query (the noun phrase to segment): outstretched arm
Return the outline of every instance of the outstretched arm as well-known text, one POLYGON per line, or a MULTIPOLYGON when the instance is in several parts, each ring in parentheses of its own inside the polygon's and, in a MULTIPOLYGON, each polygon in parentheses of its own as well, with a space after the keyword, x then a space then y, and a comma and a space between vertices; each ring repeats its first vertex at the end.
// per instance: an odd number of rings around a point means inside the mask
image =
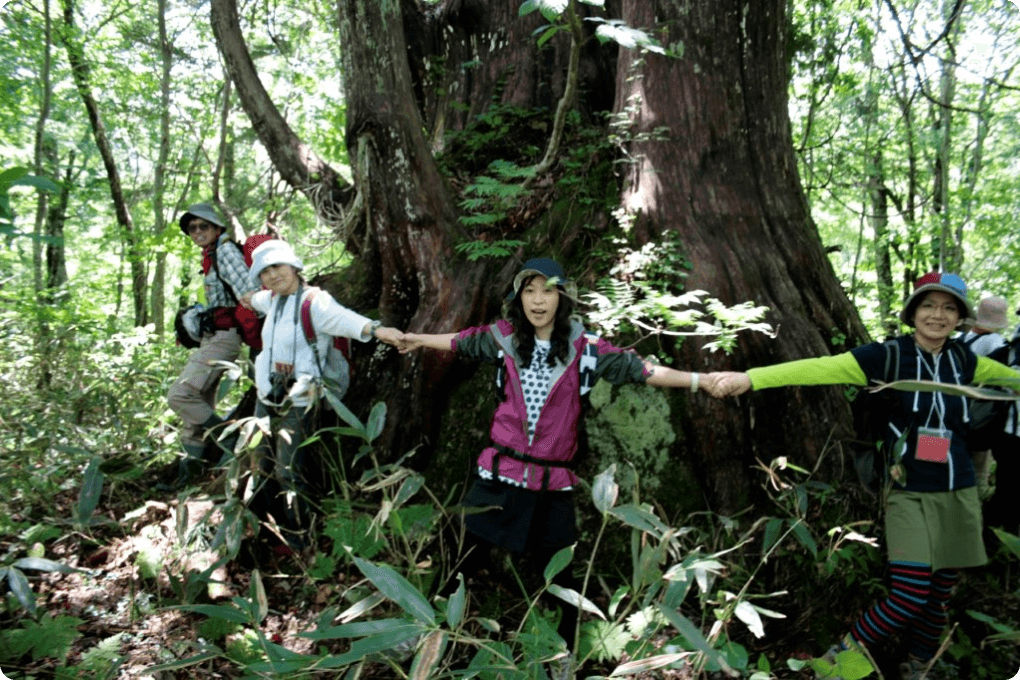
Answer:
POLYGON ((646 366, 650 371, 646 384, 658 387, 689 388, 692 391, 697 391, 701 385, 701 381, 702 375, 693 373, 680 371, 661 365, 646 362, 646 366))
POLYGON ((407 353, 416 349, 422 348, 433 349, 443 351, 452 351, 452 343, 457 334, 456 333, 442 334, 426 334, 404 333, 397 346, 401 353, 407 353))

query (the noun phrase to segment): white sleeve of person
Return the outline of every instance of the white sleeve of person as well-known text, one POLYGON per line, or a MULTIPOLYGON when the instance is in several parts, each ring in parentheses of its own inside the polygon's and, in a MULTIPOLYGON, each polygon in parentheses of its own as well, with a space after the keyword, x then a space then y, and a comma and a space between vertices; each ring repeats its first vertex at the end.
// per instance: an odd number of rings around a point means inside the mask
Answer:
POLYGON ((337 303, 327 291, 320 290, 312 300, 310 311, 312 326, 318 336, 322 334, 332 336, 352 338, 362 342, 368 342, 371 338, 371 331, 364 331, 371 323, 370 319, 337 303))

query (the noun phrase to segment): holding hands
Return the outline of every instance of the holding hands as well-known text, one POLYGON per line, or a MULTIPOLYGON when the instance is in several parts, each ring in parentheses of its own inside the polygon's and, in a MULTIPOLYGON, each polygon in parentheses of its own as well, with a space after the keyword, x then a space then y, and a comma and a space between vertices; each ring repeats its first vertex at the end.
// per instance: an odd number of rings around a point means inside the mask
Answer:
POLYGON ((381 326, 376 328, 372 334, 374 338, 382 342, 391 345, 399 349, 405 334, 396 328, 381 326))
POLYGON ((715 372, 702 375, 700 384, 708 393, 717 398, 723 398, 731 396, 738 396, 748 391, 751 387, 751 383, 747 374, 742 372, 715 372))

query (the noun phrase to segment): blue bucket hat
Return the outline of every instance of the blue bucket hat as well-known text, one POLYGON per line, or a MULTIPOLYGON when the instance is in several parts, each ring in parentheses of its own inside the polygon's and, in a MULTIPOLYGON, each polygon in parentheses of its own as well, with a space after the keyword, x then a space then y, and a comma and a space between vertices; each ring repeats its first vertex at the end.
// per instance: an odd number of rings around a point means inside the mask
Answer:
POLYGON ((547 280, 547 285, 556 285, 559 290, 574 302, 578 301, 578 292, 577 285, 566 277, 564 270, 556 261, 546 258, 534 258, 525 262, 522 268, 515 276, 513 283, 513 289, 509 299, 512 299, 518 295, 526 279, 538 275, 544 276, 547 280))
POLYGON ((973 312, 967 296, 967 287, 961 277, 953 273, 943 273, 933 271, 925 274, 916 281, 913 291, 907 300, 900 314, 900 320, 905 324, 914 327, 913 319, 916 308, 925 294, 931 291, 939 291, 947 293, 954 297, 962 307, 960 317, 961 321, 973 317, 973 312))

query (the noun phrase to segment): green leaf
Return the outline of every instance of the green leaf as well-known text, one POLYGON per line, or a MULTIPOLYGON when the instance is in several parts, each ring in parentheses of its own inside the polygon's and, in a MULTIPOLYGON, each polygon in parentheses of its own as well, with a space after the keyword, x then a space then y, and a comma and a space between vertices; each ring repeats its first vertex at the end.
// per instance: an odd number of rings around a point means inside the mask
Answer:
POLYGON ((541 48, 561 31, 566 30, 565 27, 553 25, 544 27, 540 29, 541 33, 538 39, 537 46, 541 48))
POLYGON ((252 622, 249 613, 244 612, 233 606, 200 604, 192 605, 177 605, 168 608, 199 613, 211 617, 217 618, 237 623, 248 624, 252 622))
POLYGON ((31 569, 41 571, 69 573, 84 571, 65 564, 48 559, 39 557, 30 557, 20 559, 14 562, 12 566, 21 569, 31 569))
POLYGON ((367 621, 350 623, 337 626, 325 626, 309 632, 298 635, 313 640, 326 640, 363 637, 387 633, 397 630, 408 629, 420 630, 420 626, 403 619, 378 619, 367 621))
POLYGON ((798 520, 792 527, 792 531, 801 544, 805 547, 816 557, 818 552, 817 546, 806 525, 798 520))
POLYGON ((708 661, 719 665, 723 670, 728 672, 732 670, 718 652, 712 648, 699 629, 686 617, 678 611, 657 605, 658 608, 680 634, 695 650, 703 653, 708 661))
POLYGON ((12 182, 11 186, 31 186, 50 193, 59 193, 61 189, 59 185, 47 178, 33 175, 26 175, 20 179, 12 182))
POLYGON ((76 518, 78 522, 85 522, 90 518, 98 505, 102 492, 105 478, 100 469, 101 460, 96 457, 91 459, 84 473, 82 486, 79 495, 76 518))
POLYGON ((999 539, 1015 556, 1020 557, 1020 536, 1015 535, 998 528, 993 528, 994 533, 999 539))
POLYGON ((447 609, 446 614, 447 622, 450 628, 456 629, 462 621, 466 603, 466 589, 463 574, 458 573, 457 577, 459 584, 456 590, 450 597, 447 603, 447 609))
POLYGON ((669 529, 652 511, 645 507, 633 505, 623 505, 611 509, 610 514, 632 528, 651 533, 659 537, 663 536, 669 529))
POLYGON ((767 522, 763 538, 762 553, 768 553, 780 536, 783 520, 778 518, 772 518, 767 522))
POLYGON ((574 551, 574 544, 559 550, 550 560, 549 564, 545 566, 544 577, 547 584, 551 583, 554 577, 562 571, 569 564, 572 559, 574 551))
POLYGON ((16 568, 8 568, 7 574, 7 578, 10 590, 15 596, 19 602, 29 613, 34 615, 36 611, 36 600, 28 581, 23 572, 16 568))
POLYGON ((549 593, 578 608, 593 614, 603 620, 607 620, 605 616, 596 604, 589 600, 573 589, 565 588, 557 584, 550 584, 547 589, 549 593))
POLYGON ((604 514, 610 511, 615 504, 618 496, 619 488, 614 479, 616 467, 614 462, 608 469, 596 476, 592 490, 593 502, 597 510, 604 514))
MULTIPOLYGON (((522 4, 519 10, 519 16, 525 16, 539 9, 539 5, 538 0, 526 0, 522 4)), ((0 179, 2 179, 2 175, 0 175, 0 179)))
POLYGON ((376 403, 373 407, 369 417, 367 429, 368 442, 370 443, 376 439, 382 432, 385 426, 386 412, 386 403, 381 401, 376 403))
POLYGON ((674 664, 690 656, 692 652, 664 654, 647 657, 633 661, 629 661, 620 665, 613 670, 609 677, 630 677, 674 664))
POLYGON ((196 655, 182 659, 176 661, 149 667, 147 673, 156 673, 174 671, 189 667, 217 657, 221 656, 222 652, 216 648, 211 648, 196 655))
POLYGON ((334 389, 327 387, 323 394, 336 414, 356 431, 359 436, 367 441, 369 441, 365 426, 341 401, 334 389))
POLYGON ((433 677, 433 672, 441 659, 446 646, 447 636, 442 630, 436 630, 429 634, 421 644, 412 664, 409 674, 409 680, 428 680, 433 677))
POLYGON ((840 678, 844 680, 858 680, 869 676, 874 670, 865 655, 855 650, 840 651, 836 656, 836 664, 831 664, 824 658, 813 659, 808 663, 815 672, 817 677, 824 678, 840 678))
POLYGON ((378 565, 358 557, 354 557, 354 562, 362 572, 376 587, 381 593, 394 602, 415 619, 423 623, 435 625, 435 613, 425 597, 401 575, 388 565, 382 564, 378 565))
POLYGON ((251 582, 251 598, 257 605, 257 622, 262 622, 268 614, 269 607, 266 592, 258 569, 254 569, 252 573, 251 582))

